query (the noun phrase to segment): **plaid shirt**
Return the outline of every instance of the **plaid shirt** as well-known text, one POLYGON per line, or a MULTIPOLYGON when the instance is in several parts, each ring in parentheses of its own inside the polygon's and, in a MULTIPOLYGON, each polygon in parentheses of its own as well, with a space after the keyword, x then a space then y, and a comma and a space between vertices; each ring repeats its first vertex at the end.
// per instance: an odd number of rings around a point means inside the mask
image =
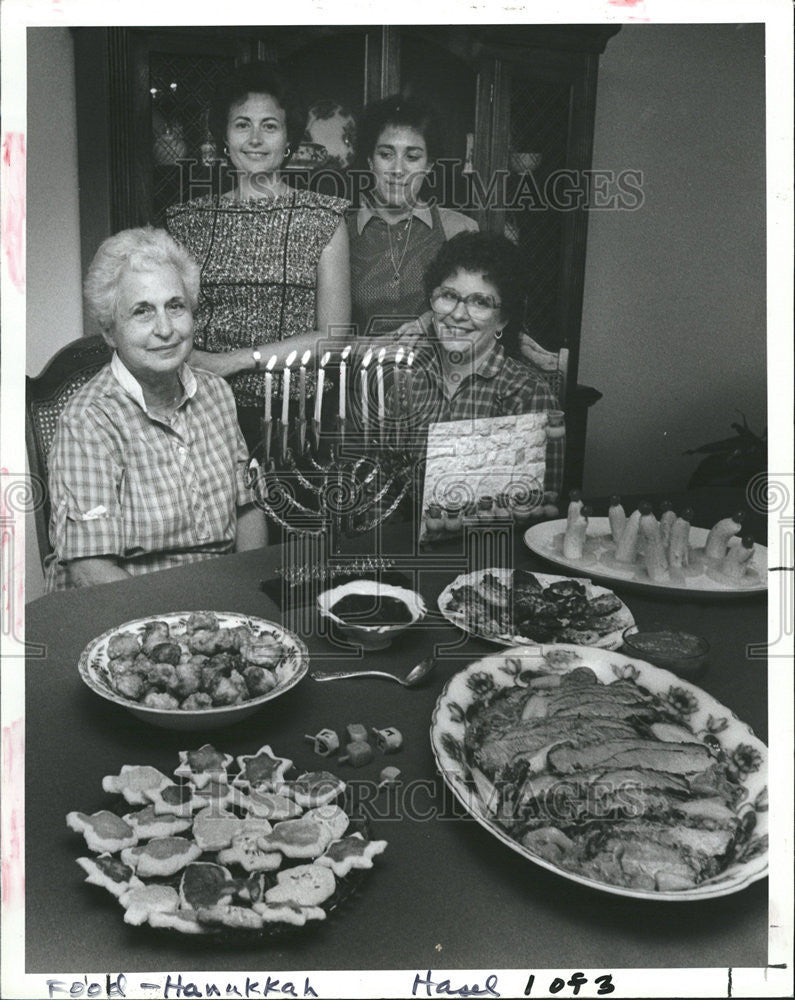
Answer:
MULTIPOLYGON (((542 373, 527 361, 506 356, 502 348, 490 353, 476 370, 464 376, 452 396, 446 396, 438 345, 427 314, 420 321, 421 335, 411 343, 416 353, 411 381, 411 392, 405 412, 409 413, 409 424, 415 435, 426 430, 431 423, 436 423, 560 409, 558 400, 542 373)), ((548 439, 546 450, 545 490, 559 494, 562 485, 565 450, 565 438, 548 439)), ((390 405, 394 407, 394 388, 390 393, 390 405)))
POLYGON ((54 551, 48 558, 44 573, 48 592, 70 586, 65 564, 84 557, 112 557, 132 576, 216 556, 234 550, 236 531, 236 507, 253 502, 245 481, 247 452, 237 424, 234 398, 226 382, 217 376, 183 366, 180 374, 184 395, 169 423, 148 413, 140 386, 115 353, 111 363, 74 395, 61 415, 50 455, 49 482, 52 508, 50 535, 54 551))

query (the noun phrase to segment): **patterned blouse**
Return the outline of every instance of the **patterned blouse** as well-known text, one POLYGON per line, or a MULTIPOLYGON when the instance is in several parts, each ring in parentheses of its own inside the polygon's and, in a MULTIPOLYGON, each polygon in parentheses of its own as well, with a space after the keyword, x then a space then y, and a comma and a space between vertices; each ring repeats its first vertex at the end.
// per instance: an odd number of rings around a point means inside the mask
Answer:
MULTIPOLYGON (((240 201, 208 196, 168 209, 166 225, 171 235, 189 251, 201 267, 201 290, 195 321, 196 347, 213 353, 278 341, 315 329, 317 269, 321 254, 343 218, 349 203, 341 199, 312 192, 294 190, 277 198, 240 201)), ((228 378, 240 406, 259 406, 264 395, 264 374, 244 371, 228 378)))

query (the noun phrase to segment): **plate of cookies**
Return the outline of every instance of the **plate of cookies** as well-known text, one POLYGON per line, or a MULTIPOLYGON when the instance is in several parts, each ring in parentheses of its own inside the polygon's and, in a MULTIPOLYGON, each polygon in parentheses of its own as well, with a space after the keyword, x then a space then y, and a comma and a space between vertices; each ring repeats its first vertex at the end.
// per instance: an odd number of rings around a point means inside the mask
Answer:
POLYGON ((304 772, 291 780, 292 760, 277 755, 268 745, 236 759, 206 743, 197 749, 179 752, 180 761, 171 776, 149 765, 127 765, 102 780, 102 789, 115 797, 115 805, 90 814, 74 811, 66 815, 67 826, 83 838, 86 850, 76 858, 89 883, 104 888, 121 906, 125 923, 192 936, 235 939, 261 938, 324 921, 356 888, 388 843, 370 837, 369 823, 345 805, 345 782, 329 771, 304 772))
POLYGON ((126 622, 93 639, 83 650, 77 667, 82 679, 96 694, 129 710, 134 715, 154 725, 179 730, 198 730, 225 726, 255 712, 260 706, 292 689, 307 673, 310 658, 305 643, 294 633, 275 622, 236 613, 208 611, 170 613, 126 622))

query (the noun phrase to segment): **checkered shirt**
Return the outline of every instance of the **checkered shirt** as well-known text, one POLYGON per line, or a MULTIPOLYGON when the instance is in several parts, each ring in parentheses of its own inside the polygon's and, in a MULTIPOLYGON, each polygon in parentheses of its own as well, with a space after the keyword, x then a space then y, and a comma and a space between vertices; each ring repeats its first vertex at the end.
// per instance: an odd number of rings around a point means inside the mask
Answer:
MULTIPOLYGON (((451 398, 445 394, 438 341, 429 331, 427 323, 422 322, 423 335, 414 341, 415 358, 410 392, 404 412, 409 413, 409 423, 415 435, 433 423, 464 420, 560 409, 557 397, 540 371, 527 361, 506 356, 502 347, 491 353, 477 369, 465 375, 451 398)), ((545 490, 560 494, 565 454, 565 438, 548 439, 546 450, 545 490)))
POLYGON ((180 375, 184 395, 169 423, 147 413, 140 386, 115 354, 112 362, 75 394, 61 415, 49 458, 51 507, 50 536, 54 551, 44 567, 47 591, 70 587, 66 563, 84 557, 112 557, 133 576, 216 556, 234 550, 236 531, 236 508, 253 502, 245 479, 247 451, 237 423, 234 396, 223 378, 183 366, 180 375))

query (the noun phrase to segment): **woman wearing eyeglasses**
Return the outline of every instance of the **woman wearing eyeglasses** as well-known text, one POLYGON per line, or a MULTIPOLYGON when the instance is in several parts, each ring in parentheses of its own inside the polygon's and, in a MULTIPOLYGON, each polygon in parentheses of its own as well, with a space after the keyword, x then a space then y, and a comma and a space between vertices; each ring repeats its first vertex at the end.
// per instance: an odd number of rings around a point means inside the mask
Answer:
MULTIPOLYGON (((408 411, 415 428, 426 427, 431 423, 560 409, 558 400, 541 372, 519 355, 517 344, 525 294, 526 274, 516 247, 505 237, 486 233, 470 232, 455 236, 441 248, 425 272, 425 287, 431 309, 401 335, 401 343, 416 352, 408 411)), ((564 440, 551 439, 547 445, 545 489, 559 494, 563 474, 564 440)))

